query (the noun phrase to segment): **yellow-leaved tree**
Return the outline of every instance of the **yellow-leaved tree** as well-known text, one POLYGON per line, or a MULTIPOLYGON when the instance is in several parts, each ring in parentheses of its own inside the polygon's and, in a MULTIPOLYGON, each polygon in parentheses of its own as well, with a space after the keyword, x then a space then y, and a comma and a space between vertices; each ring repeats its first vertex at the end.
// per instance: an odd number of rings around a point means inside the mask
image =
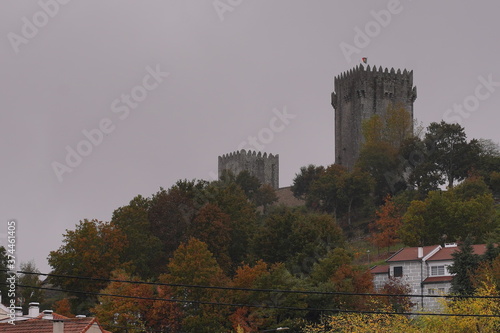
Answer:
POLYGON ((423 332, 458 333, 481 332, 500 332, 500 300, 496 298, 481 298, 487 296, 498 296, 498 289, 494 283, 491 275, 486 275, 474 296, 479 296, 479 298, 463 298, 450 301, 443 300, 444 313, 457 316, 422 316, 418 322, 423 332), (459 316, 464 314, 477 316, 459 316), (485 315, 494 317, 480 317, 485 315))
POLYGON ((374 302, 374 306, 378 304, 378 313, 350 313, 346 312, 324 317, 321 323, 306 326, 303 331, 305 333, 322 333, 326 332, 355 333, 374 333, 372 332, 382 333, 399 332, 412 333, 421 332, 417 327, 413 325, 412 321, 408 316, 397 314, 389 314, 394 311, 389 307, 380 303, 374 302))

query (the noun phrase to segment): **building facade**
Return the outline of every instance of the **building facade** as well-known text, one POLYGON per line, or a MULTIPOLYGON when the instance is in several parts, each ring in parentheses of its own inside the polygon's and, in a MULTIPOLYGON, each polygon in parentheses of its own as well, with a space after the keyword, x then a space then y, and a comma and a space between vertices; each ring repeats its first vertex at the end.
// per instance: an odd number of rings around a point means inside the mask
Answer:
POLYGON ((257 178, 262 184, 269 184, 275 189, 279 189, 279 156, 277 153, 276 155, 252 151, 241 150, 241 151, 234 152, 227 154, 218 157, 218 172, 219 180, 224 170, 231 171, 234 175, 238 175, 242 171, 246 170, 253 176, 257 178))
MULTIPOLYGON (((449 272, 448 268, 453 262, 453 253, 458 250, 457 244, 451 243, 443 246, 439 245, 420 247, 415 247, 403 248, 397 252, 386 261, 388 265, 376 266, 371 269, 375 289, 380 290, 390 277, 399 279, 411 288, 411 294, 416 296, 410 300, 415 304, 416 310, 431 311, 435 311, 441 308, 440 300, 444 298, 438 297, 424 297, 428 295, 447 295, 450 291, 453 275, 449 272)), ((474 253, 480 255, 486 253, 486 244, 481 244, 477 245, 473 245, 474 253)))
POLYGON ((413 83, 413 71, 386 69, 360 65, 334 78, 334 91, 331 96, 331 103, 335 111, 335 163, 351 169, 358 158, 361 146, 363 142, 362 127, 363 122, 376 114, 381 116, 385 115, 389 105, 401 105, 410 113, 413 120, 413 104, 417 96, 417 91, 413 83))

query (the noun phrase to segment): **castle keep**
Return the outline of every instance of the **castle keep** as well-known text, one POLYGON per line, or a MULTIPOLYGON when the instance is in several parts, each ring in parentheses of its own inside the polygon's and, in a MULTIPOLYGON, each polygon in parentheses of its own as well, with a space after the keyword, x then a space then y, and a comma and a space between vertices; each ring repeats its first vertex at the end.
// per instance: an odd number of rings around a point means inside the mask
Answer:
POLYGON ((264 153, 265 154, 242 150, 236 152, 223 155, 218 157, 218 176, 221 177, 223 171, 226 170, 231 171, 234 175, 238 175, 242 171, 246 170, 253 176, 254 176, 263 184, 268 184, 277 190, 279 187, 279 155, 276 155, 264 153))
POLYGON ((400 104, 413 116, 413 104, 417 96, 416 87, 413 86, 413 71, 401 70, 388 69, 364 67, 360 65, 334 78, 334 91, 331 96, 331 103, 335 111, 335 163, 351 169, 358 158, 361 146, 363 142, 362 129, 363 122, 376 114, 384 116, 390 104, 400 104))

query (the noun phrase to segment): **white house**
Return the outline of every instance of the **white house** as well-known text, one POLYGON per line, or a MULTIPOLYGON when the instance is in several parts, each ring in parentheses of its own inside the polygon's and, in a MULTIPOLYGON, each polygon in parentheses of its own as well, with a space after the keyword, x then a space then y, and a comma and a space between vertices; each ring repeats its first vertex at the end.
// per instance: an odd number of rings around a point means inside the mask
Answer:
MULTIPOLYGON (((437 295, 441 294, 445 295, 449 293, 453 276, 447 269, 453 262, 452 253, 458 250, 457 244, 453 243, 444 246, 436 245, 431 246, 402 248, 387 260, 387 265, 376 266, 371 269, 375 288, 376 290, 380 290, 390 277, 399 278, 410 286, 413 297, 412 302, 416 304, 416 308, 421 310, 430 311, 437 310, 440 306, 438 297, 421 297, 425 295, 437 295)), ((480 255, 486 253, 486 244, 473 245, 474 253, 480 255)))

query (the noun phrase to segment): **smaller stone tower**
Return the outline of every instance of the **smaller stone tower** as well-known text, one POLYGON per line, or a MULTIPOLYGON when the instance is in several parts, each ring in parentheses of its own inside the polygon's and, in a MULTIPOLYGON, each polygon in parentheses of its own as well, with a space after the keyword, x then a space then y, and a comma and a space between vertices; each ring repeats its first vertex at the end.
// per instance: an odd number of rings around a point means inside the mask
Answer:
POLYGON ((277 190, 279 187, 279 156, 277 153, 276 155, 258 152, 246 151, 242 149, 241 151, 234 152, 227 154, 218 157, 218 176, 221 177, 223 171, 226 170, 230 171, 236 175, 245 170, 258 179, 263 184, 268 184, 277 190))

